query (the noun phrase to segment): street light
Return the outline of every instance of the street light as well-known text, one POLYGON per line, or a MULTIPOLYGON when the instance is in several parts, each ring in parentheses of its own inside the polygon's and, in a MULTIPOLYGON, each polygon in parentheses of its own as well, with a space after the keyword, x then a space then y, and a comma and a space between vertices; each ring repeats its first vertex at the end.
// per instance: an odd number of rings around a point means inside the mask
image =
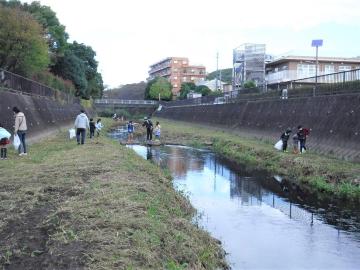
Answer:
POLYGON ((312 47, 316 47, 316 62, 315 79, 315 87, 313 89, 313 96, 315 96, 315 94, 317 87, 317 83, 318 67, 318 47, 321 47, 323 44, 323 40, 321 39, 317 40, 312 40, 312 47))

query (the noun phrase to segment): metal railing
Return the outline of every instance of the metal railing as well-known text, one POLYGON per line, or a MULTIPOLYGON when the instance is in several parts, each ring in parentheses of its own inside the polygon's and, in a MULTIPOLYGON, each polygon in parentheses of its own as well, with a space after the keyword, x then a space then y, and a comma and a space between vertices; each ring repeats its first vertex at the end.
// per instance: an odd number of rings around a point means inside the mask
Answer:
POLYGON ((234 91, 225 92, 219 95, 213 96, 207 96, 196 98, 180 100, 168 102, 161 102, 162 105, 166 107, 192 106, 201 105, 213 105, 229 103, 234 103, 242 101, 268 100, 302 98, 307 97, 344 94, 360 93, 360 69, 353 70, 306 78, 289 81, 271 85, 265 90, 258 88, 241 89, 234 91), (283 95, 283 90, 286 89, 287 95, 283 95))
POLYGON ((113 99, 95 99, 94 102, 96 104, 115 104, 134 105, 157 105, 158 103, 158 101, 152 100, 131 100, 113 99))
POLYGON ((74 96, 53 88, 32 80, 13 73, 2 69, 0 69, 0 89, 15 92, 19 92, 23 94, 34 96, 46 97, 51 99, 65 101, 69 103, 79 102, 79 99, 74 97, 74 96))

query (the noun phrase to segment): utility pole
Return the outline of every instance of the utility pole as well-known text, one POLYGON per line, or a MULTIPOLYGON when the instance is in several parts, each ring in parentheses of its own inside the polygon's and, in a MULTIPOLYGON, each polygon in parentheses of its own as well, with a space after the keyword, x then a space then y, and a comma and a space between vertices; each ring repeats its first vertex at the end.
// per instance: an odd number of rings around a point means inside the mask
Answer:
POLYGON ((218 62, 219 54, 217 51, 216 58, 217 62, 216 67, 216 92, 218 89, 218 62))

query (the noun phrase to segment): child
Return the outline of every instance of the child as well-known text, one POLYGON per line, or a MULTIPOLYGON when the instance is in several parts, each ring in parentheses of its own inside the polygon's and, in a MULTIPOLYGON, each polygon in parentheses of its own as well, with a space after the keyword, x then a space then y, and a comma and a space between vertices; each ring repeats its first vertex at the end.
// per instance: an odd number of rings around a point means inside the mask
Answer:
POLYGON ((4 128, 3 127, 3 126, 0 122, 0 148, 1 154, 0 159, 7 159, 7 145, 10 144, 10 140, 11 134, 4 128))
POLYGON ((283 133, 282 134, 280 138, 282 140, 283 144, 283 152, 287 152, 287 143, 291 132, 292 132, 290 128, 289 128, 283 133))
POLYGON ((128 143, 131 143, 133 140, 134 126, 132 121, 130 120, 127 125, 128 135, 128 143))
POLYGON ((94 137, 95 131, 95 124, 93 120, 93 118, 91 118, 89 123, 90 131, 90 139, 94 137))
POLYGON ((293 152, 294 154, 298 154, 299 152, 299 139, 297 134, 294 134, 293 139, 292 137, 293 141, 293 152))
POLYGON ((160 140, 161 131, 161 127, 158 121, 157 120, 155 127, 154 132, 156 139, 160 140))
POLYGON ((101 120, 100 117, 97 121, 96 125, 95 125, 97 133, 97 137, 101 136, 100 135, 100 132, 103 127, 103 123, 102 125, 101 120))

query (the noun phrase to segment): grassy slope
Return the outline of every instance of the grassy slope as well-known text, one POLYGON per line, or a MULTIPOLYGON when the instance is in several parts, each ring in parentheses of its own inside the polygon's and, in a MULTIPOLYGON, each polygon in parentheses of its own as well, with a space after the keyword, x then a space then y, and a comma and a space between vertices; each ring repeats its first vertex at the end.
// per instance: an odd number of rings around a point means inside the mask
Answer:
POLYGON ((92 142, 88 142, 83 146, 77 146, 75 141, 67 141, 65 132, 58 136, 31 146, 29 156, 20 158, 11 153, 9 161, 0 161, 0 237, 4 237, 0 244, 0 265, 8 264, 21 268, 26 261, 27 269, 35 269, 46 262, 51 268, 66 269, 73 267, 92 269, 185 269, 186 264, 189 269, 213 269, 224 266, 221 249, 216 241, 191 223, 194 211, 189 202, 172 188, 171 178, 153 164, 142 159, 130 150, 103 136, 92 142), (13 224, 22 224, 20 237, 16 232, 10 233, 13 224), (34 243, 36 237, 42 235, 42 243, 34 243))
POLYGON ((218 153, 234 161, 245 164, 254 169, 265 169, 272 173, 280 174, 300 183, 321 194, 334 195, 340 198, 345 198, 356 201, 360 201, 360 164, 348 162, 327 157, 308 152, 303 155, 297 155, 279 152, 274 149, 272 142, 267 142, 254 139, 242 138, 232 133, 227 133, 221 130, 201 125, 172 121, 163 119, 159 119, 162 127, 162 136, 165 141, 174 142, 199 146, 203 145, 205 141, 213 142, 213 149, 218 153))

